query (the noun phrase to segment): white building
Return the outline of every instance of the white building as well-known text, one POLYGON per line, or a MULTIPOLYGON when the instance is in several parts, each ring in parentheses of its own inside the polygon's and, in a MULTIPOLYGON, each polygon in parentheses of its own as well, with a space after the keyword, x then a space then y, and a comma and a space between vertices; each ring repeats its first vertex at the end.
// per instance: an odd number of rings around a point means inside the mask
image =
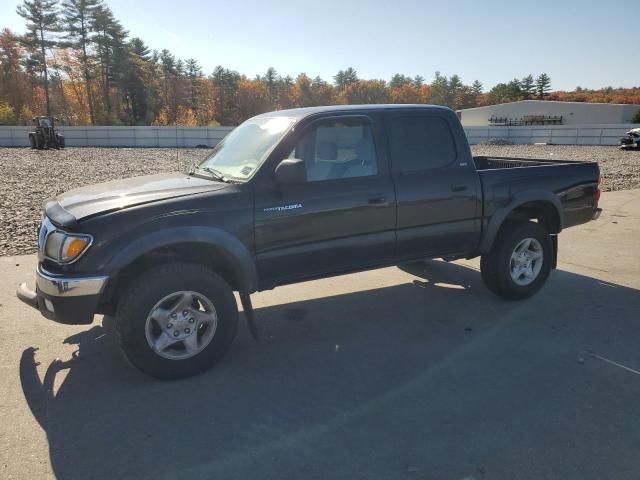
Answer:
POLYGON ((565 125, 604 124, 615 124, 630 123, 640 108, 640 105, 596 103, 527 100, 514 102, 466 109, 457 111, 463 126, 486 126, 491 124, 546 123, 560 123, 565 125))

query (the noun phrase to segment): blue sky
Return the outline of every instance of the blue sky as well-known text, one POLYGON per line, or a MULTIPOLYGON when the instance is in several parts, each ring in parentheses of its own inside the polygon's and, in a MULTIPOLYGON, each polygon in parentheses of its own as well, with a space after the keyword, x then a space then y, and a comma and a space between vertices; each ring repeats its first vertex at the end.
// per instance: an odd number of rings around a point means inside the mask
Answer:
MULTIPOLYGON (((466 84, 478 79, 488 88, 498 82, 546 71, 551 76, 553 89, 596 88, 608 86, 640 86, 640 61, 637 53, 638 37, 638 9, 632 8, 634 1, 518 1, 342 0, 289 1, 281 0, 183 0, 179 2, 156 0, 106 0, 108 4, 131 35, 139 36, 153 49, 167 48, 180 58, 195 57, 208 75, 219 64, 252 77, 273 65, 280 74, 296 76, 300 72, 330 80, 338 70, 353 66, 361 78, 380 78, 388 80, 393 73, 420 74, 430 81, 436 69, 448 76, 457 73, 466 84)), ((24 21, 14 13, 17 0, 0 0, 0 26, 20 32, 24 30, 24 21)))

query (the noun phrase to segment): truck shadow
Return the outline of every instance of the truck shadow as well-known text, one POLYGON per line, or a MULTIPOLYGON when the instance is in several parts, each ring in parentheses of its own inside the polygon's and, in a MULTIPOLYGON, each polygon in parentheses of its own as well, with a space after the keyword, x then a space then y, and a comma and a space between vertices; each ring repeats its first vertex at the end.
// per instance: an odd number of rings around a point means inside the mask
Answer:
MULTIPOLYGON (((485 466, 477 465, 487 429, 492 431, 496 462, 520 455, 522 445, 512 442, 515 428, 526 430, 550 419, 549 429, 574 432, 582 414, 591 418, 593 412, 579 402, 589 387, 573 394, 576 357, 590 349, 632 359, 640 329, 635 320, 640 309, 640 291, 557 270, 541 293, 526 302, 505 302, 488 293, 474 269, 442 262, 417 262, 401 268, 421 278, 412 283, 256 309, 265 340, 254 344, 243 322, 231 352, 215 369, 197 377, 174 382, 156 382, 128 367, 115 346, 112 318, 64 340, 79 347, 70 359, 52 361, 41 380, 37 370, 37 347, 26 348, 21 356, 19 372, 25 399, 48 439, 52 467, 57 478, 324 478, 407 478, 407 466, 427 457, 431 478, 458 478, 485 466), (506 420, 496 430, 495 421, 505 407, 505 391, 516 402, 536 397, 541 411, 520 412, 517 427, 506 420), (550 403, 564 405, 564 400, 541 396, 549 380, 564 389, 573 414, 549 413, 550 403), (449 451, 458 441, 468 446, 453 459, 449 451), (465 427, 475 421, 472 431, 465 427)), ((543 445, 554 435, 534 429, 530 432, 528 462, 554 465, 543 445)), ((618 441, 602 429, 603 438, 614 451, 618 441)))

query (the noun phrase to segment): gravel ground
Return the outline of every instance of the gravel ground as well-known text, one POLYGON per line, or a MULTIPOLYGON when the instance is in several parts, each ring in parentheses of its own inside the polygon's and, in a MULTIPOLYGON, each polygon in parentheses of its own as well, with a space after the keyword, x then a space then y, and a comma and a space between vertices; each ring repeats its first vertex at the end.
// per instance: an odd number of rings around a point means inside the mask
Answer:
MULTIPOLYGON (((0 255, 14 255, 36 252, 35 233, 40 220, 40 212, 43 202, 61 192, 87 184, 145 174, 180 170, 185 172, 192 163, 206 156, 208 150, 196 150, 112 148, 70 148, 59 151, 35 151, 19 148, 0 148, 0 177, 3 181, 0 190, 0 255)), ((640 188, 640 152, 623 152, 614 147, 534 146, 478 146, 472 147, 475 155, 505 156, 599 161, 603 175, 603 187, 604 191, 640 188)))
POLYGON ((41 209, 44 201, 62 192, 89 184, 127 177, 180 170, 185 172, 192 163, 205 156, 209 150, 201 149, 192 150, 116 148, 68 148, 64 150, 37 151, 24 148, 0 148, 0 177, 2 181, 0 194, 0 256, 34 253, 36 249, 36 230, 40 221, 41 209))

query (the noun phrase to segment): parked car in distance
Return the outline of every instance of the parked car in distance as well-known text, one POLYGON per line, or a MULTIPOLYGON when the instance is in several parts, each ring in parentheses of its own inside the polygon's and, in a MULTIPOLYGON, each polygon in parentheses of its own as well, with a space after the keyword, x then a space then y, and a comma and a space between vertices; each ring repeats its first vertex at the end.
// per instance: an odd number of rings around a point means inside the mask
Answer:
POLYGON ((452 259, 481 257, 482 278, 489 290, 508 300, 522 300, 539 291, 556 265, 558 235, 563 229, 590 221, 599 215, 599 170, 598 163, 507 158, 473 157, 457 115, 448 108, 422 105, 371 105, 304 108, 267 113, 251 118, 231 132, 190 174, 159 174, 109 182, 73 190, 47 202, 38 235, 39 253, 35 291, 23 284, 16 294, 46 317, 63 323, 90 324, 95 314, 114 315, 122 349, 133 365, 156 378, 177 378, 195 374, 215 364, 229 348, 237 331, 238 310, 233 292, 238 291, 252 333, 256 334, 250 293, 297 282, 387 266, 422 258, 452 259))
POLYGON ((626 132, 624 137, 620 138, 620 148, 624 150, 635 150, 640 149, 640 128, 635 128, 626 132))

